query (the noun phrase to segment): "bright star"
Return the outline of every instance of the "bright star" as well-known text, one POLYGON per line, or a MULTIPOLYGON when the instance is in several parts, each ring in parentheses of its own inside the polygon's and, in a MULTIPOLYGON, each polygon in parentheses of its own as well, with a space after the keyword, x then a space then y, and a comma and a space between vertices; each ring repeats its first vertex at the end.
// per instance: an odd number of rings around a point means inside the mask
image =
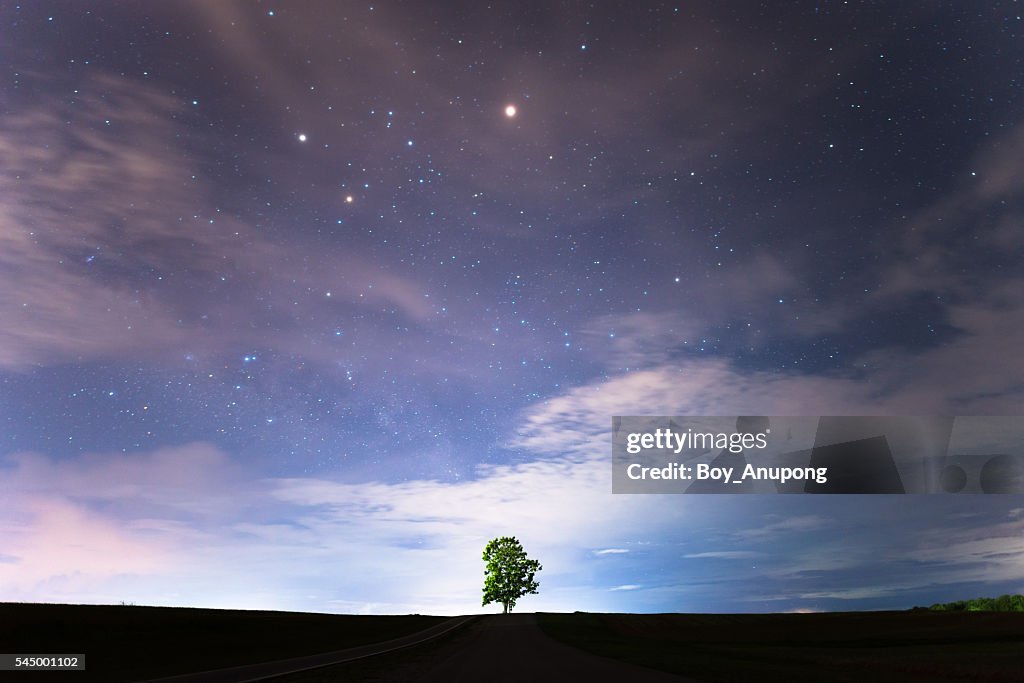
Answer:
POLYGON ((298 136, 298 141, 302 142, 306 142, 307 138, 306 134, 302 133, 301 132, 298 136))
POLYGON ((347 195, 345 198, 345 202, 348 203, 353 203, 354 199, 355 198, 351 195, 347 195))
POLYGON ((516 116, 517 112, 517 108, 513 105, 509 104, 511 105, 506 106, 505 110, 505 114, 508 118, 512 118, 516 116))

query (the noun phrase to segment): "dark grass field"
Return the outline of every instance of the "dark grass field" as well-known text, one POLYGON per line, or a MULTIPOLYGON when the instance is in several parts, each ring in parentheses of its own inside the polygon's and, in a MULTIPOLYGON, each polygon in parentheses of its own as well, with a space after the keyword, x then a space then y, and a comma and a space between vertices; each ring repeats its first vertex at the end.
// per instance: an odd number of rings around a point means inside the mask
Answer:
POLYGON ((87 672, 0 674, 6 678, 25 678, 35 683, 48 680, 132 681, 319 653, 392 639, 427 628, 446 619, 440 616, 361 616, 259 611, 245 611, 152 607, 18 604, 0 604, 0 653, 39 654, 85 653, 87 672))
POLYGON ((1024 681, 1024 613, 903 611, 812 614, 722 615, 659 614, 651 615, 574 613, 538 615, 539 624, 549 636, 594 653, 708 681, 1024 681))
MULTIPOLYGON (((538 614, 538 623, 549 637, 595 654, 707 681, 1024 681, 1024 613, 907 611, 812 614, 724 615, 678 614, 538 614)), ((6 674, 4 679, 132 681, 336 650, 395 638, 439 623, 444 617, 412 616, 359 616, 145 607, 0 604, 0 653, 86 653, 87 673, 6 674)), ((412 648, 282 678, 288 681, 369 680, 408 680, 443 658, 457 657, 473 643, 471 626, 412 648)))

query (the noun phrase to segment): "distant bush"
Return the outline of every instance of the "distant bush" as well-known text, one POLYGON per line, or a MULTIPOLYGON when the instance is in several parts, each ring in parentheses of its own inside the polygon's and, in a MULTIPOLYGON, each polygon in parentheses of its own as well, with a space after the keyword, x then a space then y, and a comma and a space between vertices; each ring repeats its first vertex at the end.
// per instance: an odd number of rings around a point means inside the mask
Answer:
POLYGON ((978 598, 970 600, 964 600, 947 603, 938 603, 927 608, 934 611, 953 611, 957 612, 972 611, 1024 612, 1024 595, 1003 595, 996 598, 978 598))

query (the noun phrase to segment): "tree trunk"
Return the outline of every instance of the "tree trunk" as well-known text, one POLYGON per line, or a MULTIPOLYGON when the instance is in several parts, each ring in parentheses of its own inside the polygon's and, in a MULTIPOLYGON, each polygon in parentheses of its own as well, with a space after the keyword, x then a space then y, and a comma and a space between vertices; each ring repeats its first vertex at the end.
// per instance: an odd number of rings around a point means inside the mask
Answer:
POLYGON ((503 605, 503 613, 506 614, 508 613, 508 603, 502 603, 503 605))

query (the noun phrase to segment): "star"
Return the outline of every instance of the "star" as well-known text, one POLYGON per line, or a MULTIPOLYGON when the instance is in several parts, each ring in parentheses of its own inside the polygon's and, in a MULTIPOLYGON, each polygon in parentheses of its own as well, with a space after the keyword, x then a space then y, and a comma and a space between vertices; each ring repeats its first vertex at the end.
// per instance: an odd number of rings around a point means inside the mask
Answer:
POLYGON ((349 204, 353 203, 354 199, 355 198, 351 195, 347 195, 345 198, 345 203, 349 203, 349 204))
POLYGON ((306 142, 307 140, 307 135, 303 133, 301 133, 297 136, 299 142, 306 142))
POLYGON ((514 118, 517 113, 517 109, 514 105, 510 104, 505 107, 505 113, 506 117, 510 118, 514 118))

